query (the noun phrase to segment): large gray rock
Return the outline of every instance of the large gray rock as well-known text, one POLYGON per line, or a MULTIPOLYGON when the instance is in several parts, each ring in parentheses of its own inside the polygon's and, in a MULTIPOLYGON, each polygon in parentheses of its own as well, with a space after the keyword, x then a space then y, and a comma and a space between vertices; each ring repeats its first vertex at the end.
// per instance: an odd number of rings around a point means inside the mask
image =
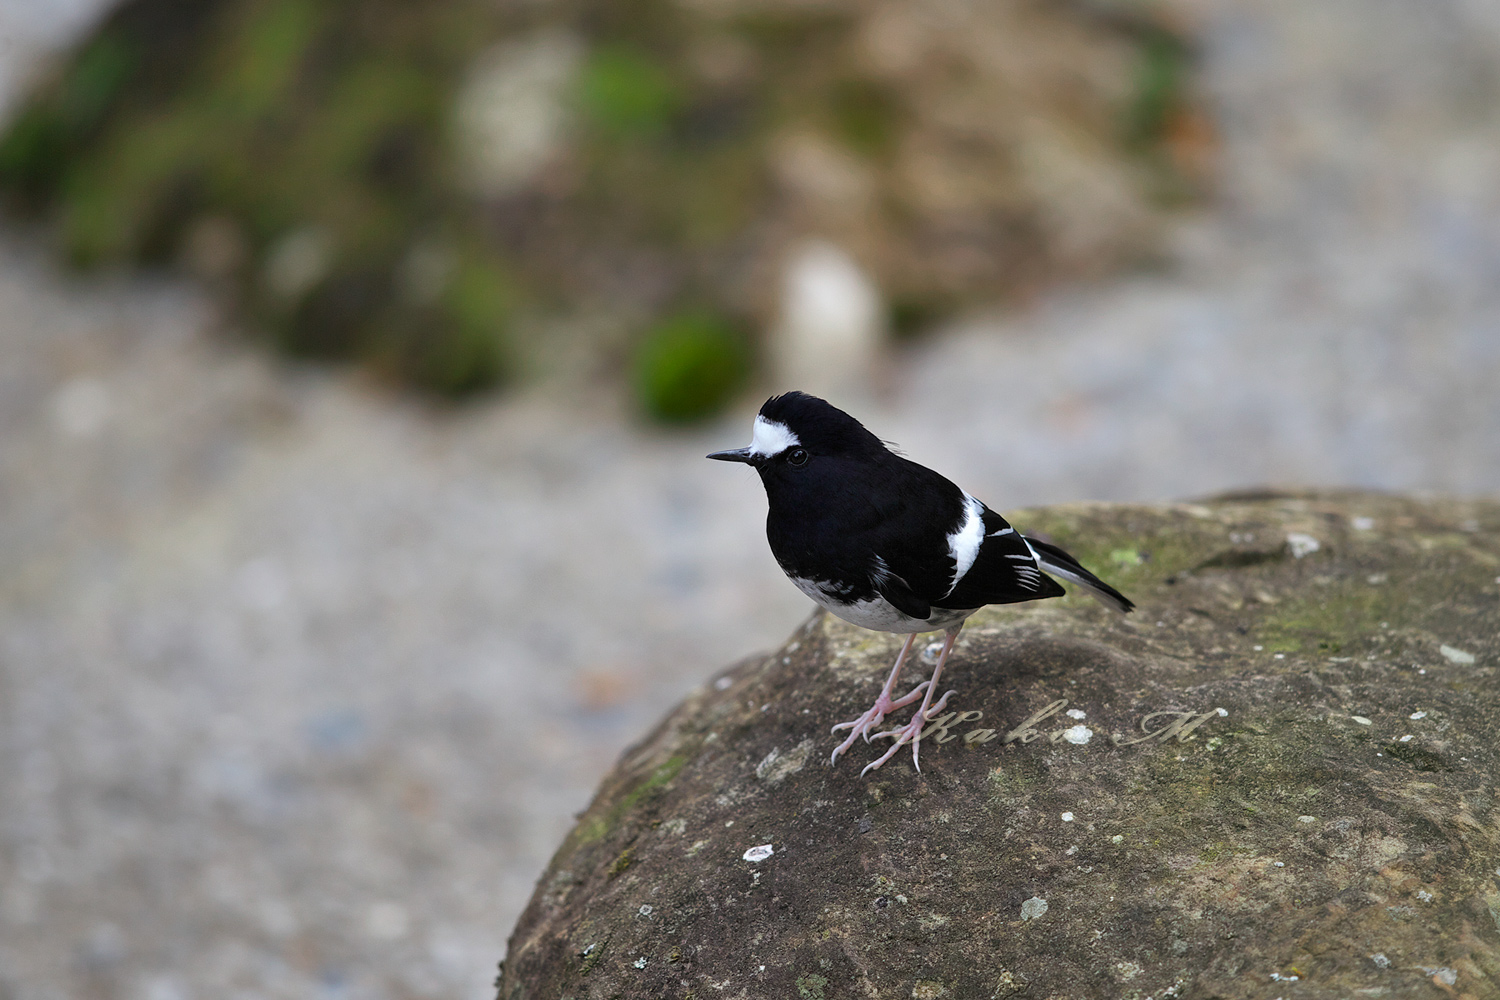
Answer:
POLYGON ((1074 506, 1027 512, 1018 524, 1054 536, 1140 603, 1138 613, 1122 618, 1081 597, 980 612, 965 631, 945 680, 959 691, 924 743, 920 775, 905 752, 863 780, 864 745, 831 768, 829 726, 867 707, 897 642, 818 614, 773 655, 744 662, 701 687, 621 761, 555 857, 513 935, 498 986, 501 1000, 573 997, 991 998, 1500 996, 1500 822, 1493 795, 1500 717, 1500 504, 1356 495, 1230 497, 1200 506, 1074 506))

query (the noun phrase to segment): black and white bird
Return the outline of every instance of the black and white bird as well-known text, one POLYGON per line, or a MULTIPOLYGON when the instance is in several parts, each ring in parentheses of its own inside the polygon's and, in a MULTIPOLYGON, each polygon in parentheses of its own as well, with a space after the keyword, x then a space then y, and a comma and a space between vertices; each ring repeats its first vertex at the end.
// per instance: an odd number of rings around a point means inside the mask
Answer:
POLYGON ((943 708, 952 690, 932 704, 942 670, 966 619, 985 605, 1014 603, 1065 595, 1054 576, 1081 587, 1108 607, 1128 613, 1134 604, 1057 546, 1021 534, 1004 519, 940 474, 894 453, 856 419, 822 399, 795 391, 769 398, 756 417, 749 447, 712 453, 707 458, 748 464, 758 471, 768 497, 767 535, 774 557, 792 582, 813 600, 842 619, 865 628, 908 635, 875 705, 856 719, 832 727, 852 730, 832 754, 832 763, 862 735, 866 742, 888 713, 922 698, 920 709, 907 725, 874 734, 893 739, 892 747, 860 773, 877 768, 909 742, 918 771, 920 734, 928 720, 943 708), (898 699, 891 696, 917 634, 937 630, 947 634, 931 678, 898 699))

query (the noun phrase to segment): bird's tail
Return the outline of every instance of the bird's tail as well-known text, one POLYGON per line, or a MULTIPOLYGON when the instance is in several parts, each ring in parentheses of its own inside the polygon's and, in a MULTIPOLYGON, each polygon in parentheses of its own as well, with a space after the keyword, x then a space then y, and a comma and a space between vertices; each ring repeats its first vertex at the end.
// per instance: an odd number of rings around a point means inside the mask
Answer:
POLYGON ((1105 583, 1084 567, 1071 555, 1059 547, 1028 536, 1023 536, 1037 556, 1041 569, 1047 573, 1082 587, 1101 603, 1123 613, 1128 613, 1134 608, 1134 604, 1111 586, 1105 583))

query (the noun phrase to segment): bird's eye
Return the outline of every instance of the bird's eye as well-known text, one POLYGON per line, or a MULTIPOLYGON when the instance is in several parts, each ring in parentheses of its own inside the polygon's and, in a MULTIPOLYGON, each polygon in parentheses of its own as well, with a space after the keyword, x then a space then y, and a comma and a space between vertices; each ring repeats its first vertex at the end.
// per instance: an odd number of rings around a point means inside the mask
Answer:
POLYGON ((795 448, 790 451, 787 456, 787 460, 790 465, 794 467, 802 467, 808 462, 810 455, 804 448, 795 448))

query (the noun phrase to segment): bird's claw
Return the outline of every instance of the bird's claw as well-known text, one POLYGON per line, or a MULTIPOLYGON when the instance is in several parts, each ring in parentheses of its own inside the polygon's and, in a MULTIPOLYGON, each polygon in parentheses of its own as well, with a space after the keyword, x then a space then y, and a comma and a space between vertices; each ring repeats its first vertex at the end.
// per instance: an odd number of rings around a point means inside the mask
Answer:
POLYGON ((863 737, 866 743, 870 742, 872 730, 883 722, 888 712, 906 706, 922 697, 929 685, 930 681, 923 681, 900 699, 891 700, 883 694, 872 707, 855 720, 834 725, 831 729, 832 734, 844 729, 852 730, 848 737, 832 752, 830 763, 835 765, 839 755, 849 750, 858 738, 863 737))
MULTIPOLYGON (((957 693, 956 689, 950 689, 934 704, 929 707, 923 714, 922 719, 923 723, 932 721, 939 712, 943 710, 947 701, 952 695, 957 693)), ((909 728, 915 724, 916 720, 914 720, 905 727, 882 731, 875 734, 875 738, 888 737, 909 728)))
POLYGON ((957 693, 957 689, 950 689, 940 698, 936 704, 928 708, 924 714, 924 718, 929 721, 939 712, 943 710, 949 698, 953 695, 957 693))
POLYGON ((895 739, 894 743, 881 757, 867 765, 861 772, 861 778, 871 770, 877 769, 893 756, 901 746, 910 743, 913 749, 913 762, 916 769, 920 774, 919 752, 920 740, 926 725, 945 707, 946 703, 957 690, 949 690, 935 703, 904 726, 875 733, 874 738, 890 737, 895 739))

